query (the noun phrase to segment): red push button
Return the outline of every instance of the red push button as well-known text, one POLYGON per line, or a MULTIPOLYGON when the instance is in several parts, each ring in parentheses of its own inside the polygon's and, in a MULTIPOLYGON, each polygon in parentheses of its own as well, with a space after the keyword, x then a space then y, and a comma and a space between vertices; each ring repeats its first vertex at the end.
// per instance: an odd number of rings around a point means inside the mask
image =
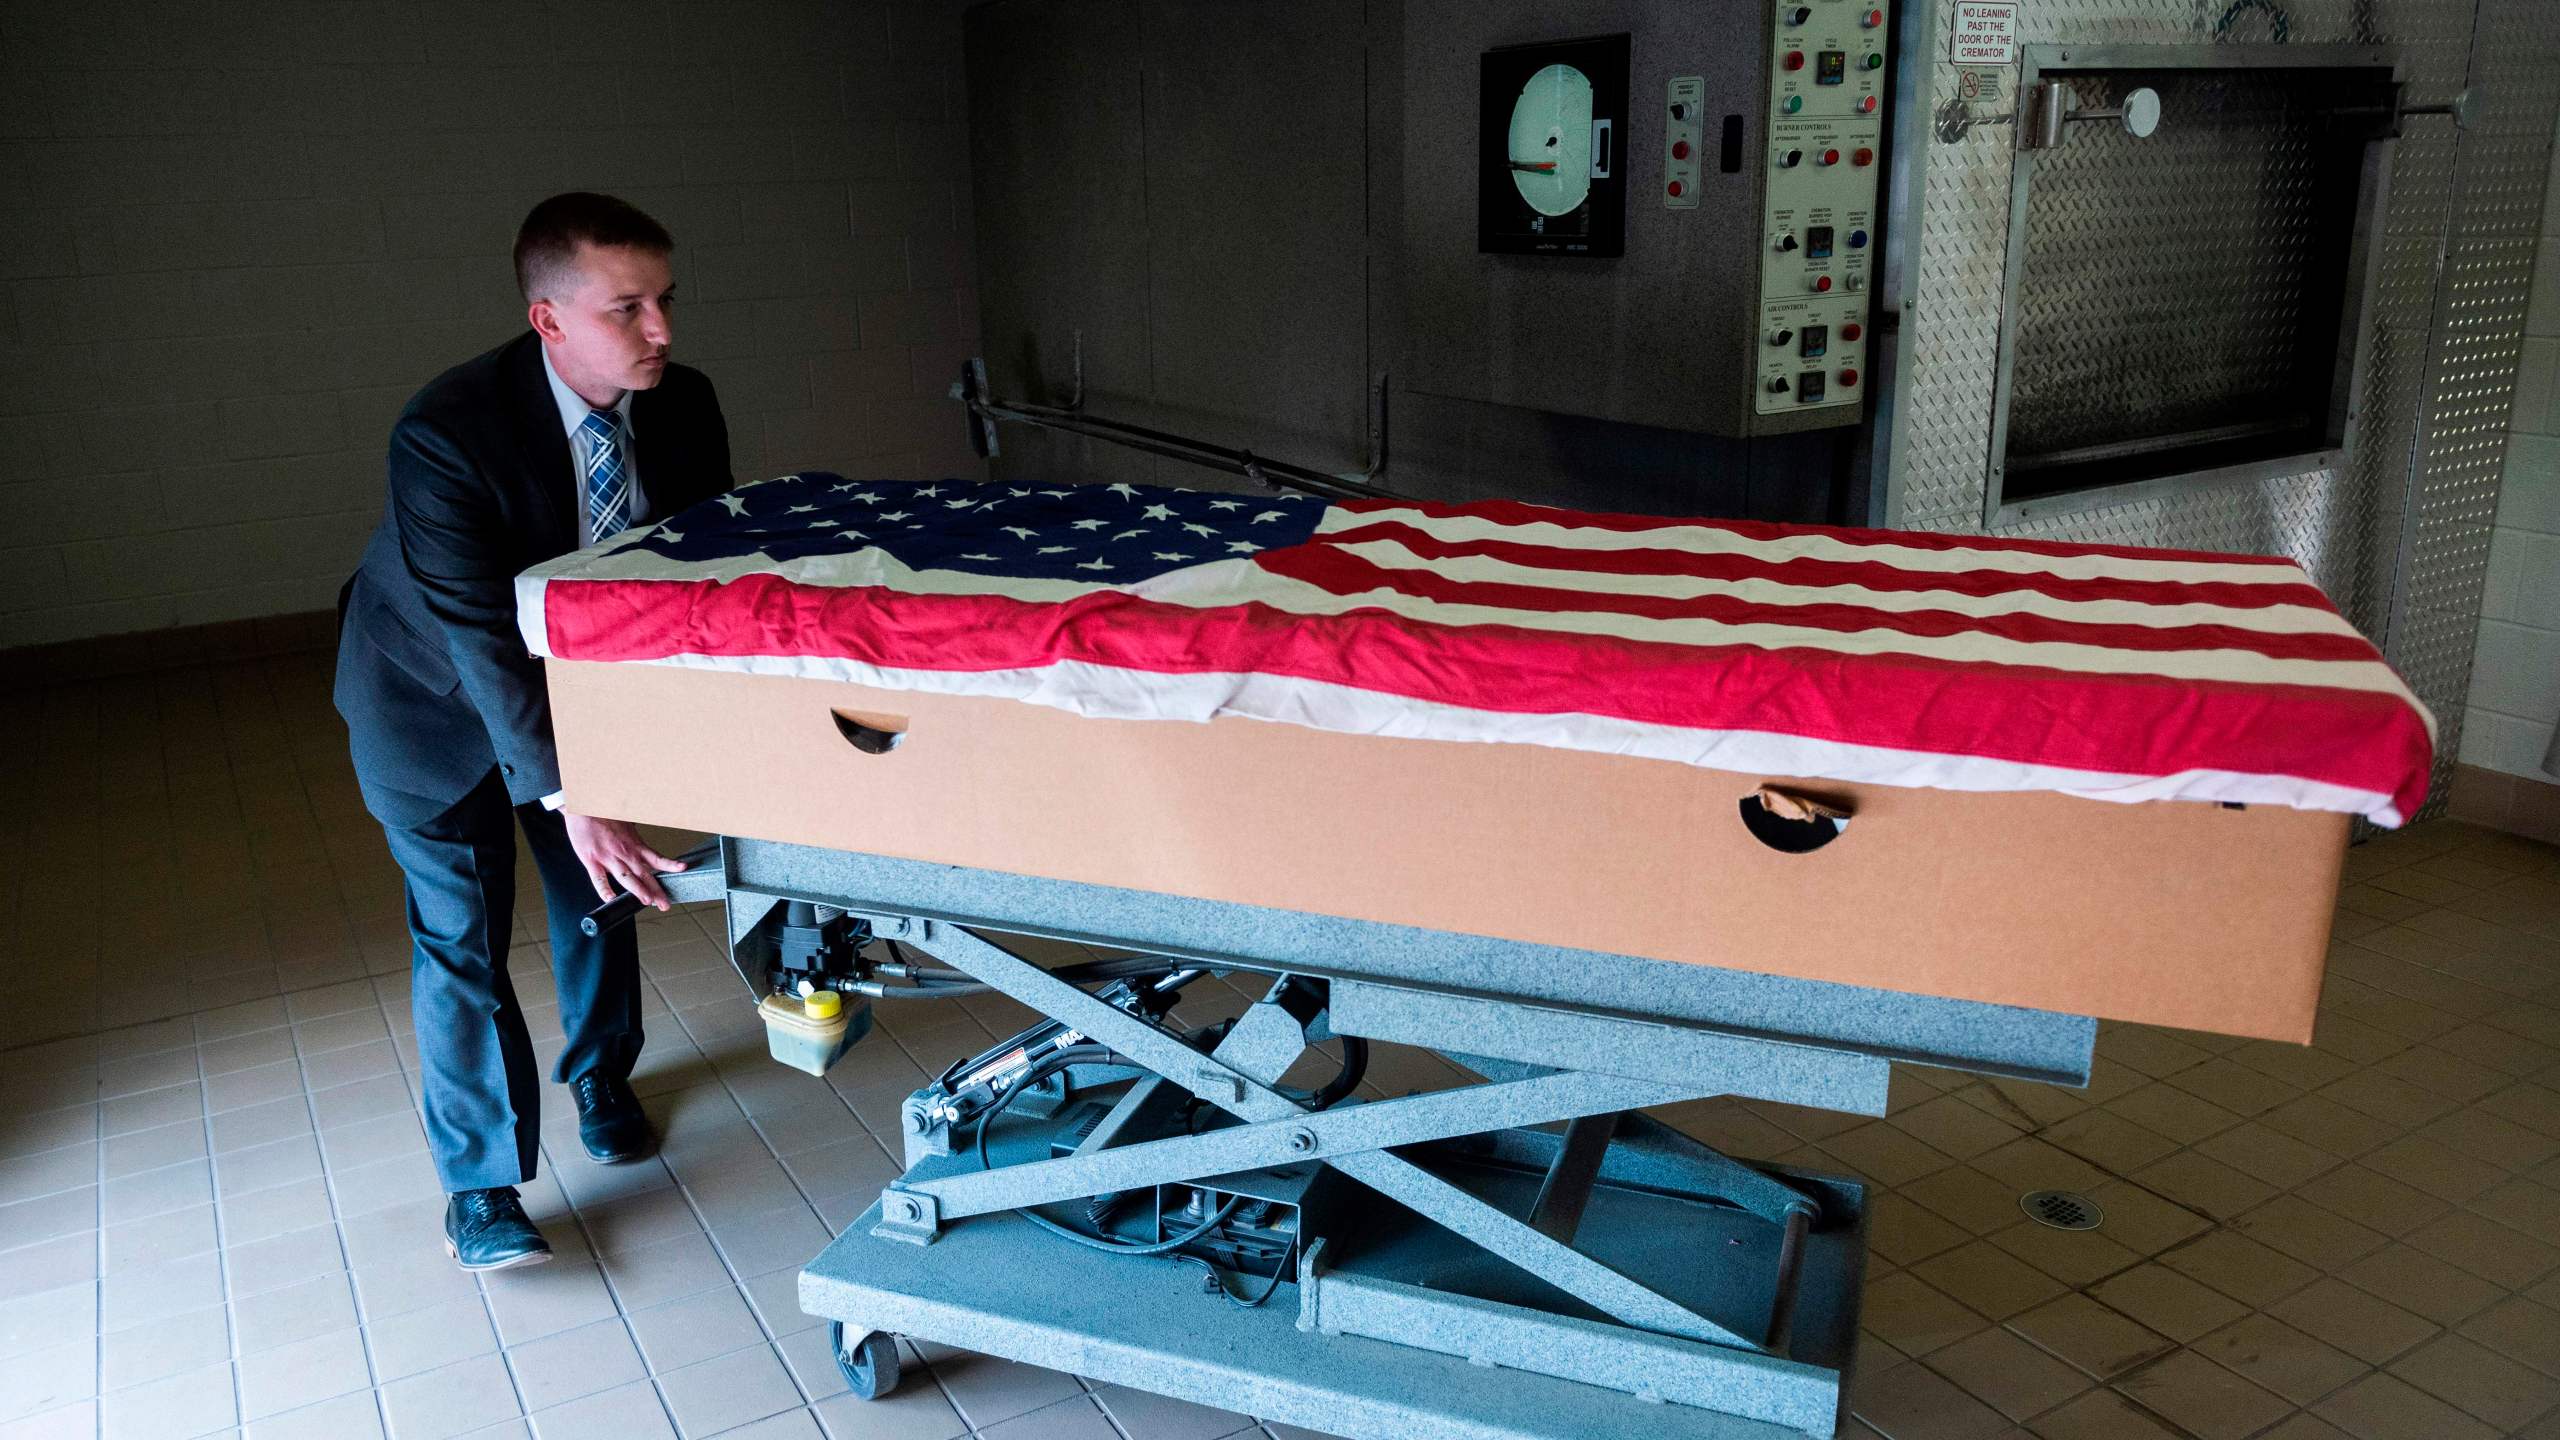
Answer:
POLYGON ((1816 293, 1828 293, 1833 287, 1833 278, 1828 275, 1820 275, 1811 278, 1810 289, 1816 293))
POLYGON ((1680 197, 1684 192, 1684 187, 1682 182, 1676 179, 1668 182, 1667 193, 1672 197, 1680 197))
POLYGON ((1871 165, 1875 157, 1874 151, 1870 148, 1861 147, 1855 151, 1853 158, 1854 166, 1865 167, 1871 165))
POLYGON ((1880 28, 1884 22, 1884 13, 1879 9, 1870 9, 1862 19, 1862 25, 1868 29, 1880 28))
POLYGON ((1819 158, 1819 163, 1824 166, 1833 166, 1839 163, 1842 157, 1839 149, 1834 148, 1824 150, 1819 158))
POLYGON ((1863 332, 1862 326, 1856 323, 1849 323, 1841 326, 1839 330, 1839 338, 1845 342, 1854 342, 1862 338, 1863 332))
POLYGON ((1861 98, 1858 104, 1858 109, 1863 113, 1871 114, 1875 113, 1879 106, 1878 96, 1869 95, 1861 98))
POLYGON ((1690 146, 1686 140, 1674 141, 1671 150, 1671 154, 1674 159, 1686 160, 1690 154, 1690 146))
POLYGON ((1860 377, 1858 370, 1851 368, 1844 368, 1839 373, 1839 383, 1844 388, 1854 388, 1859 382, 1860 377))
POLYGON ((1807 61, 1803 52, 1790 50, 1786 53, 1782 62, 1783 68, 1789 71, 1798 71, 1804 68, 1807 61))

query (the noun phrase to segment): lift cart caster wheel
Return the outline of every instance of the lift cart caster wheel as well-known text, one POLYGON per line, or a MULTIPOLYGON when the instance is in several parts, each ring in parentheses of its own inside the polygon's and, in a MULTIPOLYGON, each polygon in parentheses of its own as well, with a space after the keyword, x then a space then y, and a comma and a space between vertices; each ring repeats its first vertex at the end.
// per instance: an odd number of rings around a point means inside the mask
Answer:
POLYGON ((847 1346, 845 1325, 840 1322, 830 1322, 829 1333, 832 1351, 840 1371, 854 1395, 863 1400, 879 1399, 893 1392, 901 1382, 901 1366, 895 1339, 887 1333, 875 1331, 865 1333, 851 1346, 847 1346))

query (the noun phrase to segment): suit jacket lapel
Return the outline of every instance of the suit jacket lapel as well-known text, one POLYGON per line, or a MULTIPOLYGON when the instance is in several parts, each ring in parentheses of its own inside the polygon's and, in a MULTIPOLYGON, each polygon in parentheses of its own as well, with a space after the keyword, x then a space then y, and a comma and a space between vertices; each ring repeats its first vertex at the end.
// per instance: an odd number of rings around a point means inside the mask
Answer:
POLYGON ((530 489, 544 552, 554 554, 576 549, 579 535, 578 518, 575 508, 574 462, 558 407, 542 365, 539 337, 528 331, 504 360, 510 375, 505 390, 516 413, 509 419, 517 433, 518 453, 525 457, 525 485, 530 489))

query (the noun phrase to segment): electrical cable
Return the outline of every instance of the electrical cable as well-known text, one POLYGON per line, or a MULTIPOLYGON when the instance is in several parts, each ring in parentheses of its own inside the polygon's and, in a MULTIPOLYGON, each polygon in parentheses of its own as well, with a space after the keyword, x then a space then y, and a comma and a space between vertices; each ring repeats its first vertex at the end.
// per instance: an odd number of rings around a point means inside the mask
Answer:
MULTIPOLYGON (((940 967, 916 966, 903 961, 911 978, 918 982, 908 986, 881 986, 878 998, 905 999, 943 999, 996 992, 995 988, 958 971, 940 967)), ((1174 967, 1159 959, 1131 957, 1127 959, 1085 962, 1050 972, 1053 977, 1080 985, 1104 981, 1174 973, 1174 967)), ((883 942, 895 949, 897 942, 883 942)))
POLYGON ((1162 1255, 1193 1242, 1226 1220, 1241 1203, 1241 1195, 1230 1195, 1217 1211, 1195 1226, 1169 1239, 1152 1244, 1111 1241, 1079 1232, 1050 1220, 1027 1207, 1017 1212, 1042 1229, 1090 1248, 1118 1255, 1141 1257, 1162 1255))
MULTIPOLYGON (((1030 1027, 982 1051, 954 1062, 936 1077, 936 1085, 948 1089, 956 1077, 970 1073, 1008 1053, 1042 1043, 1067 1029, 1062 1023, 1051 1020, 1030 1027)), ((1138 975, 1161 973, 1169 979, 1159 982, 1159 990, 1168 986, 1177 991, 1204 972, 1187 972, 1164 969, 1159 965, 1150 969, 1112 976, 1087 976, 1082 978, 1130 979, 1138 975), (1178 978, 1181 984, 1169 984, 1178 978)), ((986 987, 954 987, 935 995, 967 993, 986 987)), ((907 992, 883 988, 883 994, 902 994, 907 992)), ((1052 974, 1065 976, 1070 972, 1062 970, 1052 974)), ((1124 964, 1128 961, 1097 963, 1124 964)))
POLYGON ((882 986, 873 998, 896 1000, 915 999, 948 999, 987 993, 993 988, 980 984, 924 984, 908 986, 882 986))
MULTIPOLYGON (((1112 1255, 1140 1258, 1163 1257, 1202 1266, 1210 1285, 1228 1303, 1251 1310, 1268 1302, 1287 1277, 1292 1246, 1284 1246, 1278 1261, 1259 1294, 1248 1298, 1230 1289, 1214 1264, 1199 1256, 1174 1253, 1226 1222, 1241 1205, 1244 1196, 1232 1193, 1211 1215, 1180 1233, 1155 1243, 1136 1243, 1090 1235, 1048 1218, 1029 1205, 1017 1207, 1016 1213, 1040 1229, 1084 1247, 1112 1255)), ((976 1117, 973 1150, 982 1171, 994 1169, 986 1148, 987 1136, 995 1121, 1016 1099, 1049 1076, 1077 1064, 1107 1064, 1123 1060, 1106 1046, 1090 1042, 1058 1049, 1036 1061, 1017 1082, 976 1117)), ((1364 1077, 1369 1055, 1367 1042, 1359 1037, 1343 1036, 1341 1069, 1305 1101, 1311 1111, 1327 1109, 1349 1095, 1364 1077)), ((1205 1026, 1190 1038, 1210 1044, 1234 1024, 1230 1019, 1205 1026)), ((963 1062, 944 1072, 946 1076, 974 1068, 974 1062, 963 1062)), ((1015 1046, 1020 1036, 985 1053, 992 1056, 1015 1046)))
MULTIPOLYGON (((1136 974, 1169 972, 1180 967, 1174 962, 1160 956, 1128 955, 1084 961, 1050 970, 1053 977, 1075 981, 1081 979, 1120 978, 1136 974)), ((886 947, 895 961, 916 979, 980 984, 967 972, 948 967, 916 963, 901 942, 883 938, 880 943, 886 947)))
POLYGON ((1108 1064, 1120 1058, 1106 1046, 1088 1043, 1057 1050, 1035 1062, 1020 1080, 975 1118, 974 1151, 983 1171, 994 1169, 986 1151, 986 1137, 994 1119, 1021 1095, 1052 1074, 1076 1064, 1108 1064))
MULTIPOLYGON (((975 1154, 983 1171, 994 1168, 986 1150, 986 1136, 994 1120, 1017 1098, 1049 1075, 1078 1063, 1106 1063, 1116 1057, 1105 1046, 1083 1045, 1058 1051, 1036 1063, 1026 1075, 976 1119, 975 1154)), ((1242 1196, 1231 1196, 1219 1210, 1198 1225, 1169 1240, 1143 1245, 1088 1236, 1057 1224, 1026 1206, 1017 1211, 1040 1227, 1087 1246, 1112 1253, 1143 1256, 1162 1254, 1187 1244, 1224 1222, 1241 1202, 1242 1196)))
MULTIPOLYGON (((1198 1224, 1170 1238, 1147 1245, 1089 1236, 1051 1220, 1025 1205, 1016 1212, 1041 1229, 1084 1246, 1110 1254, 1135 1257, 1161 1256, 1191 1243, 1226 1221, 1241 1204, 1242 1195, 1230 1195, 1222 1206, 1198 1224)), ((978 1117, 974 1151, 983 1171, 994 1168, 985 1150, 986 1136, 994 1121, 1013 1101, 1047 1075, 1077 1063, 1102 1063, 1115 1058, 1106 1046, 1074 1046, 1043 1058, 1019 1082, 978 1117)))
POLYGON ((1354 1036, 1342 1036, 1342 1065, 1340 1071, 1309 1099, 1310 1108, 1317 1111, 1328 1109, 1350 1095, 1364 1079, 1369 1057, 1367 1040, 1354 1036))
POLYGON ((1214 1264, 1198 1256, 1182 1255, 1174 1258, 1200 1265, 1206 1274, 1209 1283, 1228 1302, 1244 1309, 1257 1308, 1268 1301, 1276 1292, 1288 1272, 1291 1247, 1284 1247, 1279 1261, 1260 1294, 1248 1300, 1229 1290, 1214 1264))

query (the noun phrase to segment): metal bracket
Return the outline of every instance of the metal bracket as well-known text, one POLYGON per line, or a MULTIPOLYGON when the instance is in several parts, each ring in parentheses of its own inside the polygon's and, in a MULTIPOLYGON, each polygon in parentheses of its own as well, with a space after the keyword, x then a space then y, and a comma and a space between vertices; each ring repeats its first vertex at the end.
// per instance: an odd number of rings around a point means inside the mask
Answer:
POLYGON ((884 1189, 880 1205, 882 1218, 872 1231, 877 1236, 922 1245, 931 1243, 939 1236, 941 1224, 940 1202, 933 1193, 909 1186, 902 1181, 894 1181, 884 1189))

